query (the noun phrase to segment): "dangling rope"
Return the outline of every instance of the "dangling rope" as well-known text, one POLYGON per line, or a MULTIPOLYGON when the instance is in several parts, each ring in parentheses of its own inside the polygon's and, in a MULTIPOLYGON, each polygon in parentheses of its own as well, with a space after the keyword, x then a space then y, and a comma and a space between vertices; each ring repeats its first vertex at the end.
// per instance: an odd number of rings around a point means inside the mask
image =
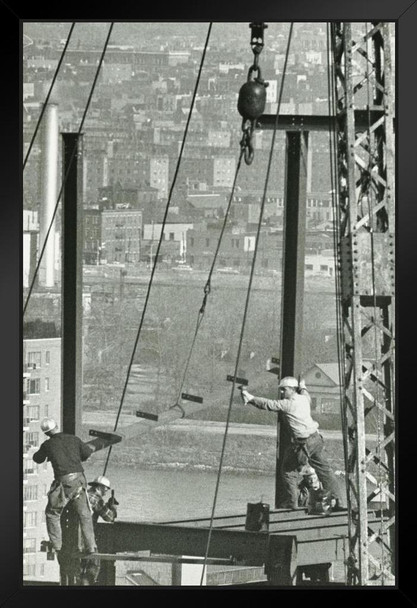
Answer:
POLYGON ((67 39, 52 80, 39 117, 27 151, 26 156, 24 160, 23 167, 23 172, 27 162, 35 140, 44 114, 56 80, 62 63, 74 29, 76 23, 72 23, 67 39))
POLYGON ((287 46, 279 95, 268 163, 263 194, 260 211, 255 245, 243 316, 236 360, 233 380, 227 415, 226 423, 221 452, 220 461, 217 477, 209 528, 208 537, 200 582, 200 586, 203 586, 204 575, 207 563, 212 533, 213 523, 224 457, 227 437, 235 388, 239 365, 244 333, 248 311, 257 254, 259 243, 267 190, 271 166, 278 123, 280 109, 289 53, 293 27, 291 22, 289 32, 287 46))
POLYGON ((171 408, 178 407, 184 416, 184 411, 180 404, 180 400, 189 366, 194 348, 199 330, 203 320, 208 297, 211 291, 211 279, 222 240, 229 216, 231 206, 238 176, 240 170, 242 158, 245 152, 242 146, 239 157, 236 170, 231 192, 226 210, 222 227, 213 259, 212 263, 204 289, 204 295, 202 303, 198 313, 197 321, 191 346, 186 363, 176 402, 171 408))
MULTIPOLYGON (((205 44, 201 59, 199 70, 196 81, 186 125, 176 168, 170 190, 162 224, 160 236, 148 286, 140 322, 135 341, 130 360, 119 406, 114 427, 114 431, 116 431, 121 413, 129 380, 130 374, 141 332, 149 300, 155 272, 160 250, 164 235, 164 230, 166 223, 169 209, 174 188, 178 174, 187 136, 195 101, 203 67, 211 31, 212 27, 212 23, 210 21, 205 44)), ((108 465, 112 449, 110 445, 105 464, 103 475, 105 475, 108 465)))
MULTIPOLYGON (((55 218, 64 187, 68 178, 71 165, 73 161, 76 150, 74 147, 74 149, 68 163, 68 169, 64 177, 58 196, 57 200, 51 219, 44 241, 30 286, 23 310, 23 316, 24 316, 28 305, 39 270, 40 266, 46 247, 47 243, 55 218)), ((95 88, 110 38, 114 23, 112 22, 109 29, 101 56, 98 65, 93 83, 82 118, 78 131, 78 136, 81 133, 91 101, 95 88)))

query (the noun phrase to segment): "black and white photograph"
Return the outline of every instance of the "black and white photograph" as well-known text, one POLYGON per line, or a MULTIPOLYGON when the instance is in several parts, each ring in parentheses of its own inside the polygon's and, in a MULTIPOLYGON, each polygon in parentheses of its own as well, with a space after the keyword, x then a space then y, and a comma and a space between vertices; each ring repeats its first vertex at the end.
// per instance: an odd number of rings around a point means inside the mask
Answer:
POLYGON ((347 590, 363 588, 398 589, 398 513, 396 295, 398 188, 398 25, 395 19, 238 20, 21 20, 20 72, 22 204, 21 211, 21 374, 21 568, 23 590, 44 587, 183 589, 197 588, 347 590))

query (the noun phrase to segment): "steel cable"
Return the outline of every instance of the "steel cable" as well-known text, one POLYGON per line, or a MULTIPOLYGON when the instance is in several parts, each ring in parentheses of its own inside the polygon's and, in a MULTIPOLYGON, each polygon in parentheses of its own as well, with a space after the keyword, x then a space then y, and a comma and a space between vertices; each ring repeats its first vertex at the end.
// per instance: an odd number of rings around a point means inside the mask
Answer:
MULTIPOLYGON (((129 380, 131 370, 139 341, 148 304, 160 250, 164 235, 164 231, 173 192, 176 182, 181 162, 190 123, 201 75, 212 27, 212 23, 210 22, 198 72, 190 107, 176 168, 173 178, 162 223, 160 237, 158 243, 155 257, 148 286, 143 309, 129 364, 116 419, 114 427, 114 431, 116 431, 120 417, 129 380)), ((113 446, 110 446, 108 452, 104 468, 103 475, 105 475, 113 446)))
POLYGON ((217 244, 212 263, 204 289, 204 296, 201 306, 199 310, 194 334, 191 346, 186 363, 176 402, 172 407, 179 407, 182 411, 184 413, 180 405, 180 400, 183 388, 194 348, 199 330, 203 320, 208 297, 211 291, 211 279, 222 240, 229 216, 232 201, 241 164, 242 158, 245 150, 241 149, 230 195, 222 227, 217 244))
POLYGON ((49 89, 42 107, 42 109, 39 117, 33 134, 25 157, 23 165, 23 171, 26 165, 35 140, 50 97, 62 63, 68 46, 76 23, 72 23, 67 39, 56 69, 49 89))
MULTIPOLYGON (((69 161, 68 168, 63 180, 57 199, 51 219, 35 269, 23 309, 23 317, 25 314, 34 286, 39 270, 40 266, 51 230, 54 223, 63 190, 66 183, 76 150, 75 147, 69 161)), ((110 38, 114 23, 112 22, 109 29, 101 56, 98 65, 93 83, 86 105, 78 131, 78 136, 81 133, 87 114, 95 88, 110 38)))
POLYGON ((221 452, 210 521, 206 549, 200 582, 200 586, 202 586, 208 557, 212 533, 214 516, 217 500, 220 481, 226 445, 228 430, 230 422, 231 411, 234 395, 236 381, 239 365, 245 327, 248 314, 249 304, 259 241, 265 204, 270 171, 278 123, 279 115, 286 72, 293 27, 291 22, 289 32, 287 46, 282 76, 274 126, 268 163, 262 200, 260 211, 255 245, 247 291, 238 348, 232 385, 221 452))

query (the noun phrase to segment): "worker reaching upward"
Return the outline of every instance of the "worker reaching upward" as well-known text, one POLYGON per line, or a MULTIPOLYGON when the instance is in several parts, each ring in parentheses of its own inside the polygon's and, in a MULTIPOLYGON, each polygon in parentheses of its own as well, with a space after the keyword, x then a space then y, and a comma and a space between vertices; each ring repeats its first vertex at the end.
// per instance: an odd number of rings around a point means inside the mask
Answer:
POLYGON ((51 462, 54 474, 54 479, 48 493, 48 502, 45 510, 47 531, 52 546, 58 553, 62 548, 62 532, 60 519, 65 506, 71 501, 78 516, 86 555, 92 554, 97 552, 91 513, 86 493, 87 484, 82 463, 96 450, 92 445, 88 445, 75 435, 59 432, 56 421, 47 417, 41 424, 41 428, 48 438, 33 455, 33 460, 39 464, 47 460, 51 462))
POLYGON ((280 508, 298 508, 298 491, 299 470, 308 463, 315 469, 324 489, 330 491, 336 498, 336 508, 343 508, 338 481, 323 453, 324 449, 324 441, 322 435, 318 432, 319 424, 311 417, 311 400, 303 379, 299 383, 295 377, 285 377, 278 383, 284 397, 276 400, 253 396, 246 389, 242 388, 241 393, 244 404, 248 404, 260 409, 279 412, 288 426, 290 432, 291 442, 283 454, 281 466, 284 493, 279 504, 280 508))

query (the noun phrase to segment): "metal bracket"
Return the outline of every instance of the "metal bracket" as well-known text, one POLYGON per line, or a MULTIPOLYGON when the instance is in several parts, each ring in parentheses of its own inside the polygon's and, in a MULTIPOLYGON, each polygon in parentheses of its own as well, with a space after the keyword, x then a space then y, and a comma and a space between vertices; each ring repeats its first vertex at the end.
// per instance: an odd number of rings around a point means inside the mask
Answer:
POLYGON ((158 415, 153 414, 145 412, 140 411, 136 411, 136 416, 142 418, 151 420, 156 421, 158 421, 158 415))
POLYGON ((247 386, 249 383, 247 379, 233 376, 231 375, 227 375, 227 381, 231 381, 231 382, 235 381, 237 383, 241 385, 247 386))
POLYGON ((198 396, 196 396, 186 393, 182 393, 181 396, 181 398, 186 400, 198 403, 203 403, 203 398, 198 396))

